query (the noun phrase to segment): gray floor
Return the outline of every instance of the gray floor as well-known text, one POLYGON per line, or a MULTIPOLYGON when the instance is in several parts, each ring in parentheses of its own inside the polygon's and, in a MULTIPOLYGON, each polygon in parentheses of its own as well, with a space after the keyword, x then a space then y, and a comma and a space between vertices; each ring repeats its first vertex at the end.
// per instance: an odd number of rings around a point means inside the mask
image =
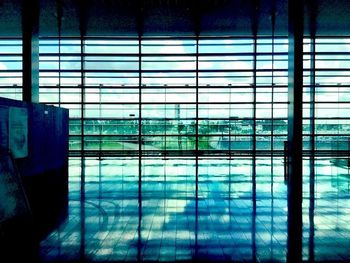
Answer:
MULTIPOLYGON (((253 187, 252 182, 253 160, 244 158, 226 159, 199 159, 197 171, 195 159, 142 159, 142 184, 140 196, 138 186, 139 160, 135 158, 106 159, 101 161, 94 159, 85 159, 85 188, 83 193, 80 192, 81 159, 71 158, 70 163, 70 187, 69 216, 65 222, 41 242, 41 258, 45 262, 84 260, 96 262, 113 261, 190 261, 194 259, 246 261, 286 262, 287 245, 287 189, 284 180, 283 158, 257 158, 255 163, 256 171, 256 199, 253 199, 253 187), (196 198, 196 171, 198 175, 198 198, 196 198), (141 210, 138 205, 139 197, 143 200, 141 210)), ((309 198, 309 160, 304 160, 303 247, 303 260, 308 261, 350 261, 350 225, 348 221, 350 217, 350 177, 348 168, 333 165, 330 159, 317 159, 315 165, 315 199, 309 198), (309 210, 309 205, 314 200, 315 210, 309 210)))

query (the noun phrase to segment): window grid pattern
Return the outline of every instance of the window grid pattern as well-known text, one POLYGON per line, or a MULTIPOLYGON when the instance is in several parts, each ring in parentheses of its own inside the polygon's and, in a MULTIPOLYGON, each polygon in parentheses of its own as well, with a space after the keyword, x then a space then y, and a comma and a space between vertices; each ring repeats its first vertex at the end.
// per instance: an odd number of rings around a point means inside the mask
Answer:
MULTIPOLYGON (((89 38, 82 40, 75 38, 48 38, 40 40, 40 102, 64 107, 70 109, 70 150, 72 155, 80 155, 82 147, 87 155, 139 155, 139 142, 144 156, 172 155, 177 156, 189 155, 251 155, 255 148, 258 155, 283 154, 283 143, 287 138, 287 108, 288 42, 286 38, 257 37, 259 38, 192 38, 144 38, 140 41, 136 38, 89 38)), ((320 153, 341 154, 349 151, 350 118, 347 113, 350 106, 350 92, 348 75, 350 54, 348 38, 327 38, 317 37, 313 50, 313 42, 307 37, 304 41, 304 150, 311 150, 311 141, 315 138, 315 150, 320 153), (312 119, 311 106, 315 108, 312 119), (311 98, 314 91, 314 106, 311 98), (316 129, 311 129, 313 120, 316 129), (311 65, 315 59, 315 68, 311 65)), ((22 48, 20 39, 1 39, 0 44, 0 92, 2 97, 22 99, 22 48)))
POLYGON ((22 41, 19 39, 1 39, 0 42, 0 97, 5 97, 5 98, 21 100, 22 98, 22 41))
POLYGON ((315 145, 316 151, 321 151, 330 149, 340 152, 349 152, 350 132, 350 121, 349 117, 350 107, 350 79, 348 74, 350 70, 350 40, 342 38, 321 38, 316 39, 315 52, 315 138, 315 145))
MULTIPOLYGON (((70 147, 71 153, 79 154, 81 138, 81 125, 84 124, 84 151, 89 155, 139 155, 139 142, 141 142, 142 155, 196 155, 196 140, 198 140, 198 155, 229 155, 233 154, 250 155, 255 142, 258 154, 269 154, 272 148, 277 153, 282 153, 287 133, 287 40, 282 38, 274 40, 273 55, 271 38, 259 38, 256 43, 258 53, 254 53, 254 40, 250 38, 210 39, 198 39, 198 49, 196 39, 142 39, 139 46, 138 39, 104 39, 84 39, 83 68, 79 68, 79 40, 61 40, 61 54, 57 54, 57 47, 49 49, 50 44, 57 40, 41 39, 41 46, 47 45, 47 50, 41 49, 41 57, 56 57, 56 70, 61 64, 61 75, 59 81, 48 78, 51 82, 40 85, 56 94, 56 100, 45 99, 45 94, 41 92, 41 101, 75 109, 76 114, 71 113, 71 134, 70 147), (63 86, 78 91, 69 99, 63 99, 63 86), (79 93, 79 79, 83 75, 85 85, 83 94, 79 93), (79 115, 83 95, 84 119, 79 115), (57 81, 61 89, 60 98, 57 98, 57 81), (253 66, 254 57, 256 61, 256 73, 253 66), (253 86, 255 77, 257 87, 253 86), (142 117, 140 122, 139 117, 140 112, 142 117), (254 125, 254 115, 257 119, 254 125), (139 139, 139 124, 141 133, 139 139), (198 134, 195 132, 198 124, 198 134), (272 114, 272 100, 274 105, 272 114), (198 72, 196 67, 198 61, 198 72)), ((53 73, 59 74, 41 60, 41 73, 44 78, 53 73)))

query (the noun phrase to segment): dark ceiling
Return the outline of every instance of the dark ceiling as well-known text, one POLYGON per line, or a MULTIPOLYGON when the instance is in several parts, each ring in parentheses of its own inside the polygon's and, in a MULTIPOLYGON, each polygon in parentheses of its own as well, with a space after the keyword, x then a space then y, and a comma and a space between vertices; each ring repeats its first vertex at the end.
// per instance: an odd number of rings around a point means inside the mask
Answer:
MULTIPOLYGON (((254 20, 257 26, 258 35, 271 35, 272 29, 271 14, 275 12, 275 35, 287 35, 287 0, 40 0, 40 36, 58 36, 58 6, 62 6, 62 23, 61 32, 62 36, 80 36, 80 24, 86 30, 86 36, 136 36, 140 33, 145 36, 194 36, 198 31, 200 36, 252 36, 254 20)), ((316 23, 316 30, 318 35, 349 35, 350 17, 350 0, 345 0, 305 0, 305 32, 309 32, 309 2, 314 1, 317 16, 316 23)), ((21 0, 0 0, 0 36, 10 37, 21 36, 21 0)))

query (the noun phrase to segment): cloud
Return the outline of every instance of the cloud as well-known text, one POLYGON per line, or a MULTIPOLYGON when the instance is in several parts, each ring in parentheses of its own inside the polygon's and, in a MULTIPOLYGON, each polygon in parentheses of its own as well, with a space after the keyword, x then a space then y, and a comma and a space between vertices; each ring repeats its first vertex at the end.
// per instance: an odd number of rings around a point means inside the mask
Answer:
POLYGON ((6 70, 7 68, 5 64, 1 62, 0 63, 0 70, 6 70))

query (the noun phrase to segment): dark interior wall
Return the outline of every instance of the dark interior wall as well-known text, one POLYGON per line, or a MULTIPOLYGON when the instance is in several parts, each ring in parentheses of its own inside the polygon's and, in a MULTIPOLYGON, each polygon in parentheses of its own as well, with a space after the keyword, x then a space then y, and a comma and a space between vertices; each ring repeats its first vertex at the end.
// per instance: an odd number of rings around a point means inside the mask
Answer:
POLYGON ((48 230, 59 223, 66 215, 68 202, 68 110, 66 109, 41 104, 31 103, 0 98, 0 106, 5 107, 21 107, 27 108, 28 114, 28 156, 24 158, 19 158, 15 160, 24 185, 25 190, 33 215, 36 226, 40 237, 44 236, 48 230))

